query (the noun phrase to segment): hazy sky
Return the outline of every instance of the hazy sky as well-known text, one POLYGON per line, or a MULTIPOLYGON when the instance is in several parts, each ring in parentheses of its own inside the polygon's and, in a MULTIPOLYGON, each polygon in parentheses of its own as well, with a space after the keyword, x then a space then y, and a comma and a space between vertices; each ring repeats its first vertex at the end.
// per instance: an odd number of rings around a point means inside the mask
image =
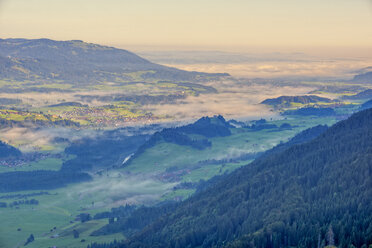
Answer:
POLYGON ((218 47, 247 47, 251 46, 284 47, 305 47, 320 46, 327 47, 331 46, 342 47, 372 47, 372 0, 367 0, 0 0, 0 38, 17 37, 35 38, 44 37, 61 40, 78 39, 91 42, 124 46, 128 45, 218 47))

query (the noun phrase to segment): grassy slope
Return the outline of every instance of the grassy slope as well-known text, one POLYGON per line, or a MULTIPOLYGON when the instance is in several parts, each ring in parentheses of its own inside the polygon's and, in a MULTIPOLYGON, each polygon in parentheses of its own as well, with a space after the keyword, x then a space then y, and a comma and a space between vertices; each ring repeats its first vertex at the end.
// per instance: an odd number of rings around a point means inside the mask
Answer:
MULTIPOLYGON (((46 195, 30 197, 39 201, 39 205, 35 206, 21 205, 19 209, 11 208, 0 209, 0 247, 15 247, 23 244, 29 235, 33 233, 35 237, 35 241, 26 247, 49 247, 55 245, 59 247, 85 247, 88 243, 96 241, 103 242, 111 240, 124 238, 121 234, 94 238, 89 236, 92 230, 107 222, 107 220, 81 224, 77 222, 70 223, 80 212, 87 212, 93 215, 98 212, 104 211, 111 207, 107 202, 108 198, 107 192, 101 192, 97 194, 82 194, 82 189, 92 187, 87 185, 71 185, 66 188, 48 191, 53 195, 46 195), (82 230, 79 239, 73 239, 72 229, 82 230), (49 238, 56 233, 62 235, 57 238, 49 238), (53 227, 57 227, 56 231, 50 232, 53 227), (92 200, 96 204, 92 208, 92 200), (16 231, 19 227, 23 231, 16 231), (84 243, 79 241, 85 239, 84 243)), ((269 130, 263 130, 256 132, 251 132, 246 129, 233 129, 233 135, 228 137, 211 139, 213 144, 212 148, 201 151, 172 144, 161 143, 147 151, 126 168, 110 172, 114 174, 122 171, 143 174, 163 171, 167 168, 174 166, 186 168, 207 159, 223 158, 229 150, 238 149, 251 152, 264 150, 292 136, 299 131, 318 124, 331 124, 336 121, 331 118, 300 118, 293 117, 287 120, 274 121, 275 124, 289 123, 297 127, 292 130, 273 132, 269 130)), ((189 182, 197 182, 201 179, 207 180, 215 175, 230 171, 250 162, 251 161, 242 161, 237 163, 215 164, 205 165, 182 176, 182 181, 189 182)), ((184 198, 192 194, 194 190, 184 189, 168 192, 163 190, 162 199, 172 199, 178 197, 184 198)), ((52 168, 57 169, 61 161, 47 159, 31 166, 29 169, 52 168)), ((14 199, 0 199, 0 201, 11 203, 14 199)))
POLYGON ((62 159, 54 158, 48 158, 29 163, 16 168, 11 168, 3 166, 0 166, 0 173, 6 172, 17 171, 24 171, 43 170, 52 170, 56 171, 60 169, 62 165, 63 161, 62 159))
MULTIPOLYGON (((88 236, 94 229, 107 223, 107 219, 103 220, 94 220, 84 224, 74 220, 76 215, 84 211, 83 208, 90 208, 92 205, 92 196, 82 196, 79 192, 78 185, 72 185, 63 189, 48 191, 51 195, 31 196, 29 199, 33 198, 39 200, 39 205, 20 205, 19 209, 13 208, 0 208, 0 243, 0 248, 11 248, 19 245, 23 246, 25 241, 31 233, 35 236, 35 241, 26 247, 51 247, 55 245, 59 247, 86 247, 87 243, 100 241, 103 242, 107 240, 120 239, 125 238, 120 234, 97 238, 88 236), (79 239, 73 239, 72 229, 76 229, 81 232, 79 239), (50 238, 56 234, 60 234, 59 238, 50 238), (53 227, 56 227, 56 231, 50 232, 53 227), (80 242, 81 239, 86 239, 85 243, 80 242), (21 227, 21 231, 16 230, 21 227)), ((105 208, 89 209, 86 211, 92 214, 106 210, 105 208)), ((99 194, 94 197, 95 202, 105 199, 103 194, 99 194)), ((11 202, 16 199, 0 199, 3 202, 11 202)), ((32 193, 40 191, 29 191, 27 192, 15 192, 22 194, 32 193)), ((12 194, 11 192, 6 194, 0 194, 0 196, 12 194)))
MULTIPOLYGON (((334 118, 292 117, 286 120, 272 121, 279 126, 284 123, 290 123, 294 128, 290 130, 285 130, 277 131, 277 129, 271 129, 252 132, 248 129, 240 128, 232 129, 233 135, 226 137, 221 137, 211 138, 212 147, 204 150, 199 150, 185 146, 181 146, 171 143, 166 143, 162 142, 153 147, 148 149, 128 166, 122 170, 134 173, 164 172, 167 168, 176 167, 180 169, 189 168, 195 165, 200 161, 211 159, 218 160, 231 157, 236 157, 240 154, 249 153, 260 152, 268 149, 279 143, 280 141, 284 141, 293 136, 300 131, 319 124, 332 124, 335 122, 334 118)), ((207 179, 205 176, 199 179, 207 179)))

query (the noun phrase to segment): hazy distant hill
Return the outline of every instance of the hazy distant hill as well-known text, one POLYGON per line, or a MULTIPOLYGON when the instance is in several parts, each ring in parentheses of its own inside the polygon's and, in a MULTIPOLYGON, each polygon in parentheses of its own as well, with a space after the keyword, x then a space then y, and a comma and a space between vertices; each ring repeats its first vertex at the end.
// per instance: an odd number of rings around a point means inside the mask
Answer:
POLYGON ((285 115, 290 115, 309 116, 329 116, 336 115, 336 111, 332 108, 322 108, 308 107, 304 107, 306 108, 301 108, 294 110, 288 110, 283 113, 285 115))
POLYGON ((371 99, 372 97, 372 89, 368 89, 363 91, 357 94, 349 96, 344 96, 343 99, 358 100, 367 99, 371 99))
POLYGON ((364 83, 372 83, 372 71, 368 72, 356 75, 352 80, 353 82, 364 83))
POLYGON ((313 95, 306 95, 304 96, 282 96, 275 98, 267 99, 261 102, 261 104, 271 105, 275 106, 282 105, 286 105, 290 106, 291 103, 298 103, 305 104, 321 102, 328 103, 334 102, 335 101, 328 98, 320 97, 313 95))
POLYGON ((88 43, 79 40, 67 41, 58 41, 46 39, 37 39, 33 40, 23 39, 0 39, 0 79, 27 80, 52 80, 80 84, 107 81, 119 82, 133 79, 132 75, 127 73, 140 72, 143 79, 144 78, 176 80, 198 80, 205 76, 219 76, 227 74, 210 74, 195 72, 189 72, 156 64, 140 57, 135 54, 125 50, 111 47, 88 43))

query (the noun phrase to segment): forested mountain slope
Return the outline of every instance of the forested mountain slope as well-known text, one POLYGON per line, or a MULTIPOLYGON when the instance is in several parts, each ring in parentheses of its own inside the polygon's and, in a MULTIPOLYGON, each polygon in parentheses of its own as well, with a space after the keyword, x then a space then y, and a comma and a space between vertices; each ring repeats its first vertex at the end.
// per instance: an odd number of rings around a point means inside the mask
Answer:
POLYGON ((269 154, 234 172, 207 190, 195 195, 182 203, 170 214, 163 216, 127 241, 121 247, 321 247, 327 245, 335 245, 339 247, 368 247, 372 241, 372 108, 358 113, 346 120, 338 123, 310 142, 292 146, 282 152, 269 154))
POLYGON ((9 145, 1 141, 0 142, 0 159, 3 159, 11 157, 17 157, 21 156, 21 151, 16 148, 9 145))
POLYGON ((335 101, 328 98, 321 97, 314 95, 306 95, 304 96, 282 96, 275 98, 265 99, 265 100, 261 102, 261 104, 272 105, 277 105, 295 103, 307 104, 321 102, 330 103, 335 101))
POLYGON ((354 82, 363 83, 371 83, 372 81, 372 72, 367 72, 365 73, 359 74, 354 77, 352 81, 354 82))
POLYGON ((369 109, 367 108, 372 108, 372 99, 362 104, 360 108, 362 109, 360 110, 369 109))

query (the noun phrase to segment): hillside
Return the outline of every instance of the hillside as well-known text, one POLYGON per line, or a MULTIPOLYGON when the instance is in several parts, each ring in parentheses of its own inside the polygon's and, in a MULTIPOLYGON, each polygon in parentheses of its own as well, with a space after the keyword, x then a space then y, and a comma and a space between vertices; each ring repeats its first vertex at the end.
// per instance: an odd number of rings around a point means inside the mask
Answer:
POLYGON ((345 99, 356 100, 371 99, 372 97, 372 89, 369 89, 365 90, 354 95, 342 97, 345 99))
POLYGON ((285 115, 291 115, 310 116, 331 116, 336 114, 335 110, 331 108, 324 108, 308 107, 304 107, 306 108, 301 108, 294 110, 288 110, 283 113, 285 115))
POLYGON ((365 247, 372 243, 372 190, 371 170, 372 166, 372 110, 370 109, 358 113, 349 118, 334 125, 317 138, 307 143, 292 146, 284 151, 270 154, 232 173, 215 185, 203 192, 195 195, 182 203, 172 212, 163 216, 126 242, 122 247, 242 247, 313 247, 329 245, 335 245, 339 247, 365 247))
POLYGON ((372 108, 372 99, 366 102, 361 105, 361 110, 368 109, 368 108, 372 108))
POLYGON ((368 72, 367 72, 360 74, 356 75, 352 80, 353 82, 362 83, 372 83, 372 71, 368 72))
POLYGON ((35 112, 25 111, 13 109, 0 109, 0 128, 8 127, 12 127, 19 126, 17 127, 37 126, 41 126, 45 127, 50 126, 61 126, 78 127, 81 125, 74 121, 67 119, 61 117, 56 115, 45 114, 41 112, 35 112))
POLYGON ((226 74, 208 74, 204 73, 183 71, 178 69, 155 64, 128 51, 111 47, 88 43, 79 40, 65 41, 58 41, 46 39, 0 39, 0 71, 1 79, 7 79, 21 81, 32 81, 36 80, 41 81, 68 82, 77 85, 109 81, 114 82, 119 82, 130 81, 139 75, 144 79, 187 80, 197 80, 204 76, 226 76, 226 74), (138 75, 132 75, 136 72, 138 75))
POLYGON ((234 128, 223 118, 225 117, 218 115, 220 116, 208 117, 203 117, 198 120, 194 123, 183 126, 172 128, 167 128, 154 134, 141 146, 137 150, 131 157, 124 165, 129 166, 131 162, 143 153, 148 149, 153 147, 161 142, 171 143, 176 144, 182 146, 188 146, 194 148, 198 150, 204 150, 212 145, 208 138, 217 137, 223 137, 231 135, 231 132, 229 128, 234 128), (196 134, 199 137, 195 137, 196 134))
POLYGON ((320 97, 313 95, 306 95, 304 96, 282 96, 275 98, 270 98, 265 100, 260 103, 263 104, 275 106, 280 105, 286 105, 290 106, 291 103, 298 103, 303 104, 316 103, 318 102, 331 103, 335 101, 328 98, 320 97))
POLYGON ((17 157, 21 156, 21 152, 16 148, 9 145, 1 141, 0 142, 0 159, 3 159, 13 157, 17 157))

